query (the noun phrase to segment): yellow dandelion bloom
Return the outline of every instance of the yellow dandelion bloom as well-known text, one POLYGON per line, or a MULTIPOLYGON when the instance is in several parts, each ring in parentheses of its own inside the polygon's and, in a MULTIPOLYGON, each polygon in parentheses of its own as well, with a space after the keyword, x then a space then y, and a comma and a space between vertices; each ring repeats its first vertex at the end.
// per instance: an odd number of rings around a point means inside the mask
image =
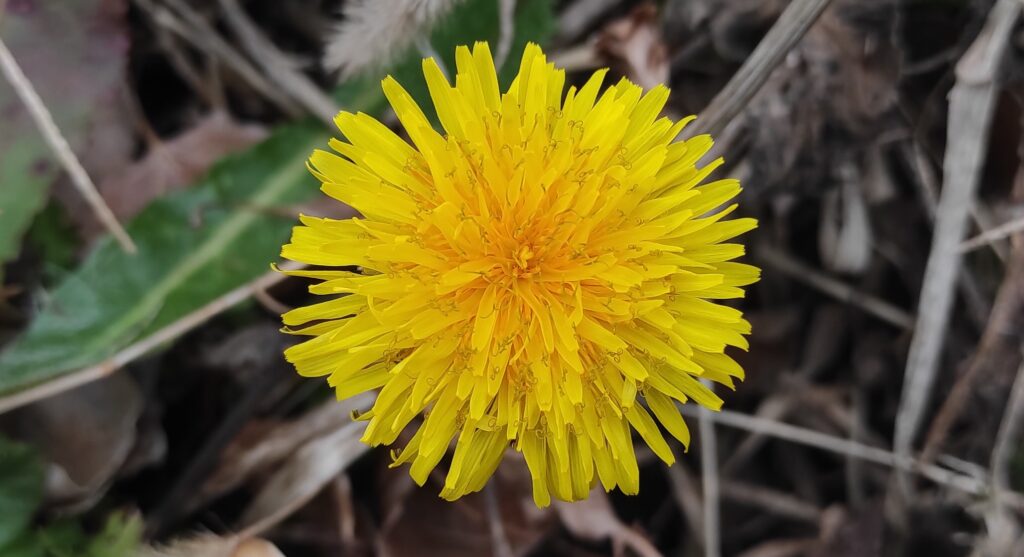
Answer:
POLYGON ((565 77, 534 44, 525 48, 518 76, 502 94, 487 43, 458 48, 454 88, 432 58, 422 65, 443 133, 436 131, 422 110, 392 77, 382 87, 411 143, 366 114, 340 113, 335 122, 348 141, 330 140, 334 153, 315 150, 308 165, 328 195, 357 209, 364 217, 345 220, 304 217, 282 252, 284 258, 317 266, 354 268, 290 272, 319 280, 309 291, 332 299, 285 313, 286 332, 313 337, 287 350, 286 357, 304 377, 325 377, 340 399, 380 388, 362 441, 372 446, 391 445, 418 416, 415 434, 395 456, 393 464, 411 463, 411 475, 421 486, 457 439, 441 495, 449 500, 482 489, 509 448, 522 453, 531 474, 536 504, 585 498, 598 479, 605 489, 637 494, 640 477, 632 440, 633 430, 669 465, 675 460, 658 424, 686 446, 691 437, 675 403, 690 401, 717 410, 723 401, 699 381, 700 377, 731 387, 744 371, 726 352, 727 345, 746 349, 750 325, 739 312, 714 300, 743 297, 742 287, 759 279, 757 267, 730 261, 744 254, 744 246, 727 241, 757 226, 752 218, 724 220, 737 206, 721 207, 741 190, 738 181, 729 179, 700 184, 722 161, 696 166, 713 142, 708 135, 674 143, 685 123, 658 117, 670 92, 662 86, 645 93, 626 79, 600 92, 605 70, 563 95, 565 77))

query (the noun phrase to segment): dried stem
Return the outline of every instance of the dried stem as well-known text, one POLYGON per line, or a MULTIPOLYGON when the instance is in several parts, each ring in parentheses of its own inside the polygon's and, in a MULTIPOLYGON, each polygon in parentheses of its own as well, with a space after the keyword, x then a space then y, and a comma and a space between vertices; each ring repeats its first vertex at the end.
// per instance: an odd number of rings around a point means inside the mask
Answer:
POLYGON ((800 262, 781 252, 770 248, 759 250, 758 257, 764 263, 839 300, 856 306, 868 313, 899 328, 908 330, 914 327, 914 317, 903 310, 869 294, 863 293, 800 262))
MULTIPOLYGON (((42 384, 0 398, 0 414, 11 410, 67 391, 77 387, 109 376, 128 364, 201 325, 213 317, 251 297, 256 292, 267 288, 284 280, 287 276, 274 270, 255 280, 230 291, 195 311, 170 324, 147 337, 134 343, 103 362, 68 374, 42 384)), ((289 263, 281 265, 281 270, 296 270, 304 266, 289 263)))
POLYGON ((1005 491, 1010 489, 1009 467, 1010 461, 1021 440, 1021 433, 1024 428, 1024 363, 1023 361, 1017 372, 1007 407, 1000 424, 990 463, 992 484, 997 491, 1005 491))
POLYGON ((510 52, 515 32, 515 13, 517 0, 499 0, 499 37, 496 48, 495 57, 495 66, 500 70, 504 65, 510 52))
POLYGON ((490 481, 485 487, 483 492, 486 508, 493 551, 492 550, 493 557, 513 557, 513 552, 504 529, 498 498, 497 489, 494 481, 490 481))
POLYGON ((1024 231, 1024 217, 1019 217, 996 226, 988 230, 961 243, 960 248, 962 253, 970 252, 984 246, 989 245, 996 241, 1005 239, 1019 232, 1024 231))
POLYGON ((699 118, 685 131, 690 136, 706 133, 717 135, 739 114, 744 110, 750 101, 765 83, 772 72, 785 56, 800 40, 832 0, 792 0, 766 35, 728 83, 701 113, 699 118))
MULTIPOLYGON (((720 507, 720 488, 717 449, 717 443, 714 423, 710 416, 711 412, 702 406, 698 415, 701 447, 701 467, 703 502, 704 557, 721 557, 720 507)), ((704 385, 712 389, 710 382, 703 380, 704 385)))
MULTIPOLYGON (((921 463, 909 457, 900 456, 890 451, 816 431, 772 420, 766 420, 727 410, 709 414, 711 419, 718 424, 770 436, 779 439, 819 449, 908 472, 914 472, 936 483, 974 495, 985 495, 989 492, 986 478, 962 474, 934 464, 921 463)), ((1017 508, 1024 508, 1024 495, 1016 492, 1007 492, 1007 497, 1017 508)), ((681 413, 691 417, 699 417, 699 411, 691 405, 680 405, 681 413)))
POLYGON ((286 91, 310 113, 320 119, 330 128, 334 128, 334 117, 340 111, 335 102, 303 73, 297 69, 297 63, 279 50, 259 29, 235 0, 219 0, 220 6, 230 27, 252 59, 260 61, 261 67, 278 86, 286 91))
POLYGON ((102 197, 86 171, 57 126, 51 114, 4 42, 0 39, 0 68, 26 107, 45 140, 69 175, 73 184, 87 202, 99 220, 127 253, 135 253, 138 249, 102 197))
POLYGON ((929 430, 922 454, 923 461, 929 461, 934 457, 962 412, 973 390, 975 384, 985 371, 991 370, 993 365, 1006 354, 1007 345, 1019 340, 1007 334, 1014 332, 1016 323, 1024 305, 1024 236, 1010 253, 1010 260, 994 303, 987 325, 967 370, 956 382, 940 408, 929 430))
MULTIPOLYGON (((1007 48, 1009 36, 1016 22, 1021 6, 1019 0, 999 0, 990 13, 986 26, 957 66, 957 81, 951 93, 942 192, 937 208, 932 247, 926 267, 917 320, 906 367, 903 392, 896 422, 894 448, 900 458, 908 458, 922 421, 937 374, 939 360, 951 311, 957 276, 961 261, 960 244, 963 238, 986 152, 989 128, 994 110, 997 90, 996 76, 1007 48)), ((903 495, 909 495, 910 485, 905 474, 897 473, 903 495)))
POLYGON ((303 111, 286 95, 220 36, 217 31, 187 4, 178 0, 165 0, 167 5, 159 5, 153 0, 133 0, 141 9, 149 13, 155 22, 179 36, 194 47, 221 61, 250 85, 255 90, 289 116, 298 117, 303 111))

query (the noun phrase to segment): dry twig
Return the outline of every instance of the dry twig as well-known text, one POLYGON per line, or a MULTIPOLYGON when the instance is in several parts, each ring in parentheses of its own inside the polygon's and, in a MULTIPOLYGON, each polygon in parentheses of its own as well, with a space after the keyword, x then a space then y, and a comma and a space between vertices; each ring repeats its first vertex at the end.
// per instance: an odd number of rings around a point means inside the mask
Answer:
POLYGON ((158 4, 155 0, 134 0, 141 10, 148 12, 155 22, 177 35, 196 48, 219 60, 243 79, 254 89, 285 113, 294 117, 301 115, 302 111, 296 103, 272 83, 226 41, 221 36, 208 22, 189 5, 179 0, 164 0, 167 5, 158 4))
POLYGON ((1008 238, 1016 233, 1024 231, 1024 216, 1007 221, 988 230, 961 243, 960 247, 961 253, 967 253, 994 242, 1008 238))
MULTIPOLYGON (((701 446, 701 469, 703 504, 704 550, 705 557, 719 557, 721 553, 720 510, 720 488, 716 437, 714 423, 709 410, 701 406, 698 416, 698 423, 701 446)), ((702 380, 706 387, 713 388, 709 381, 702 380)))
MULTIPOLYGON (((132 344, 101 363, 67 374, 48 382, 0 398, 0 414, 45 398, 50 397, 115 373, 121 368, 199 326, 213 317, 251 297, 256 292, 267 288, 284 280, 287 276, 274 270, 255 280, 230 291, 193 312, 162 328, 151 335, 132 344)), ((287 262, 280 267, 284 270, 295 270, 303 266, 287 262)))
POLYGON ((785 56, 800 40, 832 0, 793 0, 737 72, 701 113, 699 118, 684 132, 690 137, 704 133, 717 135, 741 113, 785 56))
POLYGON ((228 24, 252 59, 260 61, 261 67, 275 83, 285 90, 297 101, 305 107, 308 112, 321 120, 331 129, 334 125, 334 118, 339 109, 335 102, 303 73, 299 71, 295 62, 277 48, 259 29, 235 0, 218 0, 228 24))
POLYGON ((97 217, 125 251, 129 253, 135 253, 137 248, 102 197, 86 171, 55 123, 51 114, 4 42, 0 39, 0 69, 26 107, 45 140, 59 160, 76 188, 86 200, 97 217))
POLYGON ((510 52, 515 32, 515 13, 517 2, 516 0, 498 0, 499 4, 499 38, 497 43, 494 61, 495 65, 498 69, 502 68, 510 52))
MULTIPOLYGON (((990 13, 984 30, 957 65, 957 82, 951 93, 944 170, 944 184, 936 213, 935 230, 919 303, 919 311, 907 363, 902 396, 896 422, 894 444, 896 455, 908 459, 923 417, 937 373, 939 356, 943 345, 952 305, 955 281, 960 265, 960 245, 966 229, 967 220, 984 161, 989 127, 994 109, 997 90, 996 76, 1005 54, 1010 33, 1016 22, 1021 6, 1019 0, 999 0, 990 13)), ((909 483, 905 474, 897 473, 904 494, 909 493, 909 483)))
POLYGON ((1006 356, 1007 344, 1018 344, 1020 339, 1013 334, 1024 306, 1024 236, 1013 248, 1003 281, 996 296, 988 322, 967 370, 956 382, 937 413, 928 432, 921 459, 928 462, 934 457, 966 405, 977 381, 985 371, 989 371, 999 358, 1006 356))
POLYGON ((822 510, 814 505, 806 502, 790 494, 753 484, 732 480, 722 482, 721 489, 722 496, 733 501, 755 506, 787 518, 816 525, 820 521, 822 510))
POLYGON ((768 248, 758 251, 758 258, 766 264, 839 300, 856 306, 868 313, 899 328, 907 330, 914 328, 914 317, 905 311, 869 294, 863 293, 804 264, 779 251, 768 248))
MULTIPOLYGON (((890 451, 850 440, 772 420, 766 420, 727 410, 711 413, 711 419, 717 423, 727 426, 767 435, 779 439, 819 449, 908 472, 914 472, 936 483, 973 495, 988 495, 987 478, 966 475, 934 464, 920 463, 909 457, 900 456, 890 451)), ((1005 495, 1017 508, 1024 508, 1024 494, 1009 492, 1005 495)), ((691 417, 698 417, 698 411, 690 405, 680 405, 681 413, 691 417)))

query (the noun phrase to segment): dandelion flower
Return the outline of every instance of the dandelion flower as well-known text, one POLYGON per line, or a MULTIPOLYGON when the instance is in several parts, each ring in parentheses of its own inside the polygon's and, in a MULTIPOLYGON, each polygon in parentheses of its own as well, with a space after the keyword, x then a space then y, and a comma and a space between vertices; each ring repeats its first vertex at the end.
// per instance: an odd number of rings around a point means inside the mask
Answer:
POLYGON ((724 219, 737 205, 722 206, 741 191, 737 180, 703 181, 722 161, 696 166, 713 142, 707 135, 674 142, 686 122, 658 117, 670 93, 662 85, 647 92, 625 79, 601 92, 604 70, 563 95, 565 76, 532 44, 525 49, 517 78, 502 94, 487 43, 458 48, 454 88, 432 58, 422 64, 442 132, 436 130, 408 93, 390 76, 382 88, 411 142, 407 142, 369 115, 341 113, 335 121, 347 140, 330 140, 334 153, 315 150, 308 165, 328 195, 357 209, 363 218, 336 220, 303 216, 281 256, 318 267, 289 273, 319 280, 309 291, 332 298, 284 314, 285 331, 311 338, 287 350, 286 357, 303 377, 325 377, 340 399, 379 388, 362 441, 372 446, 394 444, 415 419, 415 433, 394 456, 394 466, 411 462, 410 475, 422 485, 456 439, 441 497, 452 499, 482 489, 510 447, 523 455, 531 474, 535 503, 585 498, 595 483, 633 495, 640 487, 632 431, 669 465, 675 460, 661 427, 686 446, 691 436, 675 404, 690 401, 717 410, 723 402, 700 378, 731 387, 744 371, 725 351, 728 346, 746 349, 750 326, 739 311, 716 302, 745 295, 742 287, 758 280, 758 268, 731 261, 744 254, 744 246, 727 241, 757 226, 753 218, 724 219))

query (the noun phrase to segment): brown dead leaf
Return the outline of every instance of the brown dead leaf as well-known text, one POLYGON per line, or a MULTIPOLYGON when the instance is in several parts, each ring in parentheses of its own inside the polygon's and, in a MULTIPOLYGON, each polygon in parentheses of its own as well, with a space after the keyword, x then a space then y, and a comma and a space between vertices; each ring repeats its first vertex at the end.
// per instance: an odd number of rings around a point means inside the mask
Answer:
MULTIPOLYGON (((343 426, 330 433, 317 436, 299 448, 289 460, 274 474, 260 490, 243 515, 240 523, 253 532, 259 532, 276 524, 304 505, 351 464, 365 453, 369 448, 359 441, 366 424, 359 422, 354 422, 343 426)), ((371 401, 368 397, 359 397, 357 402, 363 401, 368 407, 371 401)))
POLYGON ((351 412, 367 404, 367 398, 356 398, 343 401, 329 400, 298 418, 287 422, 272 425, 253 423, 225 449, 216 469, 200 489, 194 504, 198 505, 215 498, 245 483, 256 474, 266 470, 285 459, 310 440, 338 430, 351 422, 351 412))
MULTIPOLYGON (((146 155, 117 174, 99 182, 98 189, 119 220, 124 221, 134 216, 150 202, 170 192, 190 185, 203 176, 213 164, 225 156, 242 150, 266 138, 269 133, 263 126, 239 123, 226 113, 215 111, 206 116, 190 129, 171 139, 154 144, 146 155)), ((91 237, 102 229, 87 211, 76 211, 72 215, 83 215, 79 224, 86 236, 91 237)))
POLYGON ((588 499, 572 503, 557 501, 552 503, 562 523, 575 537, 592 542, 602 542, 610 539, 614 545, 628 547, 642 557, 658 557, 662 555, 653 544, 642 535, 626 526, 615 514, 606 494, 600 487, 596 487, 591 493, 588 499))
POLYGON ((220 537, 213 535, 205 535, 200 537, 180 539, 163 546, 142 548, 137 557, 286 557, 274 544, 259 538, 252 538, 243 540, 233 537, 220 537))
POLYGON ((143 402, 141 394, 133 378, 126 374, 116 374, 104 379, 17 410, 10 417, 13 435, 34 446, 50 463, 47 482, 47 496, 51 502, 68 507, 68 510, 84 510, 100 498, 125 461, 135 443, 137 422, 142 410, 143 402))
POLYGON ((497 556, 502 543, 495 544, 491 521, 499 521, 511 555, 527 555, 547 534, 555 523, 552 508, 538 509, 532 500, 531 479, 521 458, 505 458, 486 488, 495 499, 492 511, 488 512, 487 493, 472 493, 454 502, 444 501, 437 496, 442 475, 438 474, 422 488, 414 485, 405 470, 388 470, 385 474, 402 474, 392 483, 401 484, 395 489, 382 491, 381 505, 385 518, 377 542, 379 554, 383 557, 431 557, 437 555, 448 557, 476 557, 497 556))
POLYGON ((636 7, 628 16, 609 23, 598 36, 595 46, 598 54, 609 60, 610 65, 616 66, 634 82, 646 89, 650 89, 658 85, 667 83, 669 79, 669 58, 658 21, 657 6, 652 2, 646 2, 636 7))

